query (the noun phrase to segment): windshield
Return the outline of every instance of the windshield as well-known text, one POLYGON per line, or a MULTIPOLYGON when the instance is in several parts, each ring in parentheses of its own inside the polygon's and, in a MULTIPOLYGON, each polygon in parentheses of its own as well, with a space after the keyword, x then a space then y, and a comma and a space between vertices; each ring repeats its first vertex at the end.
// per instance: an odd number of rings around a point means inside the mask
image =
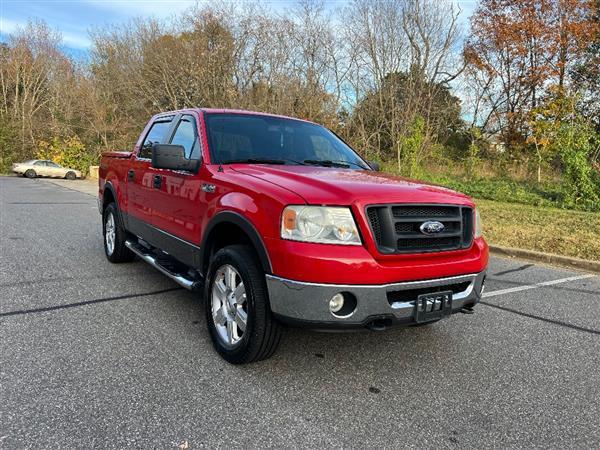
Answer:
POLYGON ((205 116, 212 162, 224 164, 232 162, 303 165, 321 165, 329 167, 338 167, 360 169, 369 169, 366 163, 346 144, 329 130, 322 126, 298 120, 251 114, 232 114, 210 113, 205 116))

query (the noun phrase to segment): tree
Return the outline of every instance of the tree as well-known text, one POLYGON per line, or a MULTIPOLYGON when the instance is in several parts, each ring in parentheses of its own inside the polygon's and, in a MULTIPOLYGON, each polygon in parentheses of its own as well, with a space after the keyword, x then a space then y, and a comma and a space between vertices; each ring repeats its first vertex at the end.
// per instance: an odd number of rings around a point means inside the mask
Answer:
MULTIPOLYGON (((450 2, 421 0, 373 2, 365 0, 355 0, 344 11, 344 37, 351 45, 351 51, 347 85, 351 86, 354 109, 347 132, 351 136, 350 141, 376 159, 403 159, 401 141, 411 132, 418 116, 423 120, 423 131, 426 144, 432 143, 440 134, 439 129, 452 124, 441 124, 436 121, 440 118, 438 104, 448 85, 464 68, 455 57, 460 39, 458 24, 459 10, 450 2)), ((423 153, 431 150, 431 145, 422 145, 416 161, 422 160, 423 153)))
MULTIPOLYGON (((354 128, 361 126, 367 134, 380 133, 378 145, 383 159, 397 158, 400 162, 403 158, 399 144, 407 133, 414 134, 416 122, 425 144, 439 142, 444 143, 462 130, 464 124, 461 118, 460 100, 452 94, 445 83, 430 83, 416 70, 408 73, 400 72, 388 74, 384 79, 380 91, 370 93, 357 104, 349 125, 354 128), (402 114, 413 119, 409 124, 399 121, 402 114), (397 129, 405 130, 400 138, 394 138, 397 129), (383 111, 373 114, 381 104, 381 98, 383 98, 383 111), (416 92, 421 94, 415 98, 416 92), (360 126, 355 122, 360 121, 360 126)), ((417 163, 421 162, 426 145, 419 145, 414 154, 414 159, 417 163)))
POLYGON ((537 181, 539 184, 542 180, 542 167, 546 163, 556 154, 556 148, 555 144, 562 122, 571 120, 574 113, 574 99, 565 95, 564 90, 557 86, 550 92, 545 100, 536 108, 531 111, 528 122, 530 133, 526 141, 533 145, 537 159, 537 181))
POLYGON ((592 0, 482 0, 471 19, 471 34, 467 41, 464 54, 466 61, 472 66, 472 76, 483 80, 498 120, 496 126, 502 133, 506 142, 514 149, 522 144, 526 137, 527 130, 526 123, 530 111, 535 108, 550 81, 564 87, 566 71, 582 57, 585 40, 598 30, 592 18, 592 0))
POLYGON ((591 119, 598 133, 600 133, 600 0, 596 0, 595 14, 593 19, 596 26, 595 34, 591 34, 588 38, 589 43, 580 60, 571 70, 570 75, 573 82, 573 89, 580 93, 580 100, 578 104, 578 109, 583 116, 591 119))
POLYGON ((551 22, 553 32, 550 41, 551 45, 550 51, 555 53, 556 57, 551 62, 554 73, 558 78, 558 85, 561 89, 565 86, 566 76, 569 69, 577 65, 583 59, 591 37, 597 36, 600 31, 598 20, 598 10, 600 6, 598 0, 557 0, 554 7, 551 22))
POLYGON ((56 85, 60 79, 68 76, 72 69, 70 62, 59 49, 60 35, 53 31, 43 22, 30 22, 10 38, 8 46, 2 46, 0 53, 2 63, 0 67, 0 91, 2 95, 2 106, 0 110, 0 114, 5 122, 12 122, 18 129, 20 154, 26 155, 31 153, 40 132, 41 124, 46 124, 48 117, 48 107, 53 99, 53 93, 57 92, 56 85))
POLYGON ((589 120, 582 116, 577 109, 578 97, 570 94, 558 85, 554 85, 539 106, 532 112, 529 124, 531 131, 528 141, 533 144, 538 158, 538 182, 541 182, 541 172, 542 166, 553 158, 558 157, 563 169, 565 190, 572 204, 595 202, 600 197, 600 186, 596 185, 593 174, 592 159, 595 147, 600 145, 600 137, 595 132, 589 120))

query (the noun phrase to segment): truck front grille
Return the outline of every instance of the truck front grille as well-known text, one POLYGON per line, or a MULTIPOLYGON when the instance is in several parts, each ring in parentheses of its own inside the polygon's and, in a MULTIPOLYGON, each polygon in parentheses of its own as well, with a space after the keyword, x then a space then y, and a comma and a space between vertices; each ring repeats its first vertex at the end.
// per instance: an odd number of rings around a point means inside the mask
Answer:
POLYGON ((366 211, 374 239, 381 253, 422 253, 448 251, 468 248, 472 245, 473 225, 473 210, 469 207, 453 205, 436 205, 406 204, 404 205, 379 205, 367 207, 366 211), (434 221, 442 223, 444 227, 443 231, 435 234, 426 234, 419 229, 427 221, 434 221))

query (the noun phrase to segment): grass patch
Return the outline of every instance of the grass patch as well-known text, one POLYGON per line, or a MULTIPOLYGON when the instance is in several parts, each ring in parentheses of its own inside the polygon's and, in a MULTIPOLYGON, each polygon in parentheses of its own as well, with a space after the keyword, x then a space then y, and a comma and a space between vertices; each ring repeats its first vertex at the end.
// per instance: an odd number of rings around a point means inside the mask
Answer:
POLYGON ((528 205, 595 212, 600 212, 600 202, 581 198, 577 203, 570 201, 560 185, 556 183, 550 184, 539 184, 530 182, 500 179, 476 179, 466 180, 458 178, 442 177, 433 177, 428 181, 442 185, 474 197, 502 202, 517 203, 528 205))
POLYGON ((560 255, 576 257, 589 260, 600 261, 600 213, 566 210, 479 199, 476 203, 480 209, 483 221, 485 237, 489 244, 546 252, 560 255))
MULTIPOLYGON (((467 177, 453 172, 450 167, 442 173, 435 167, 424 170, 421 176, 416 177, 420 180, 447 187, 475 198, 537 206, 595 212, 600 212, 600 175, 595 175, 596 185, 596 199, 582 198, 573 201, 565 189, 560 180, 548 181, 542 183, 506 178, 467 177)), ((387 163, 382 166, 383 171, 393 174, 398 175, 397 165, 387 163)))

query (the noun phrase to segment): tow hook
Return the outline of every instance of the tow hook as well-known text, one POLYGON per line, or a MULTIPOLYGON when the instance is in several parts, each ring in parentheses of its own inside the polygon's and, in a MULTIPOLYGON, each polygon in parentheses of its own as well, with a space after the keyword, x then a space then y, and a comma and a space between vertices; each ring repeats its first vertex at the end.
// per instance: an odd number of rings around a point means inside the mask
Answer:
POLYGON ((466 314, 474 314, 475 310, 474 312, 473 306, 463 306, 460 310, 461 313, 466 314))

